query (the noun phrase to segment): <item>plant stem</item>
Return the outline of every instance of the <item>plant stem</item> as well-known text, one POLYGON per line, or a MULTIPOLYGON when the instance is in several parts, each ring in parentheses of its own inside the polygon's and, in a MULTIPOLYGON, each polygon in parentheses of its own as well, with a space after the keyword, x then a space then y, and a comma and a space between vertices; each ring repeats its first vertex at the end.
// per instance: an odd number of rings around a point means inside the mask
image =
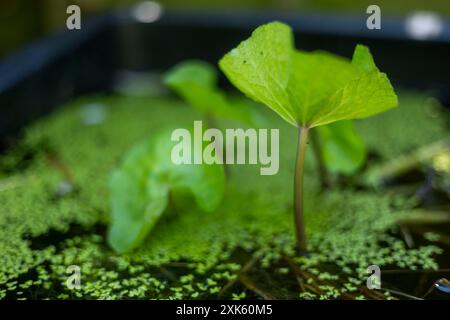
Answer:
POLYGON ((295 223, 297 242, 297 247, 299 254, 306 254, 307 250, 306 236, 305 231, 303 205, 304 200, 303 195, 303 187, 304 165, 305 154, 307 142, 308 132, 308 128, 303 127, 299 128, 299 133, 297 149, 297 154, 295 170, 294 193, 294 203, 295 223))

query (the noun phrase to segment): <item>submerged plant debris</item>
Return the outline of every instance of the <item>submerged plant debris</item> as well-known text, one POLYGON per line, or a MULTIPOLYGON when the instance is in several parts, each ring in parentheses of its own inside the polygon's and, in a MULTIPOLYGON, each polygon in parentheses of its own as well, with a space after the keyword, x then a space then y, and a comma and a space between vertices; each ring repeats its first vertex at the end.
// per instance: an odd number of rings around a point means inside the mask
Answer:
MULTIPOLYGON (((443 246, 434 233, 427 233, 411 248, 402 237, 398 221, 416 213, 419 205, 414 192, 388 192, 361 186, 357 183, 338 183, 334 188, 321 193, 313 156, 307 155, 305 178, 310 187, 306 199, 307 233, 309 238, 310 256, 295 258, 292 226, 292 186, 286 183, 292 175, 295 153, 289 142, 296 137, 296 130, 268 111, 261 111, 266 123, 275 128, 280 128, 280 172, 274 176, 260 176, 257 166, 232 166, 224 198, 218 209, 210 213, 200 212, 195 205, 185 208, 181 214, 163 216, 139 248, 128 254, 116 254, 106 244, 106 227, 109 222, 109 205, 108 182, 110 174, 119 165, 129 147, 167 127, 188 127, 202 115, 177 100, 165 97, 132 97, 112 95, 83 97, 27 128, 19 145, 0 157, 0 298, 23 299, 191 299, 220 297, 233 299, 256 298, 339 299, 386 299, 399 298, 395 294, 380 290, 367 290, 367 266, 375 264, 383 269, 414 270, 438 270, 443 246), (85 106, 93 103, 102 105, 103 121, 88 125, 83 121, 85 106), (70 264, 81 267, 81 288, 74 290, 67 289, 67 268, 70 264)), ((379 164, 449 136, 444 115, 423 95, 404 93, 399 95, 400 104, 397 109, 369 120, 356 121, 355 126, 367 145, 370 158, 367 165, 379 164)), ((219 126, 237 125, 229 121, 218 121, 219 126)))

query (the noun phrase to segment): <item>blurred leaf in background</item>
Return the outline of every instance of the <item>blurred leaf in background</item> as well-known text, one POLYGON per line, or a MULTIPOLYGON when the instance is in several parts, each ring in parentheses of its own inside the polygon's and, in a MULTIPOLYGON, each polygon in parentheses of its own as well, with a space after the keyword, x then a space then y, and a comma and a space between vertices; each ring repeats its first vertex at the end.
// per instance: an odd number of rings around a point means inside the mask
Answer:
POLYGON ((254 124, 258 121, 255 120, 256 116, 252 114, 251 108, 244 102, 244 98, 237 100, 238 99, 231 100, 218 86, 218 73, 215 67, 209 63, 197 60, 189 60, 180 63, 175 66, 166 73, 164 80, 165 84, 173 90, 187 102, 198 111, 208 117, 227 118, 225 119, 237 120, 250 125, 254 124))
POLYGON ((321 126, 316 128, 320 144, 321 156, 327 169, 328 170, 333 173, 351 174, 358 170, 363 164, 366 158, 366 148, 362 139, 353 126, 353 122, 350 120, 345 121, 339 121, 326 126, 321 126))
MULTIPOLYGON (((112 173, 110 183, 111 223, 108 235, 108 242, 116 252, 128 252, 140 244, 154 227, 162 215, 170 205, 175 206, 174 198, 187 192, 191 194, 199 208, 207 212, 214 211, 221 202, 225 187, 225 179, 223 166, 215 164, 211 165, 177 165, 172 162, 171 155, 174 144, 171 140, 172 130, 163 130, 162 132, 152 137, 147 141, 136 145, 126 156, 121 166, 112 173)), ((189 203, 172 209, 179 213, 183 213, 185 208, 189 203)), ((194 143, 192 154, 203 146, 194 143)))

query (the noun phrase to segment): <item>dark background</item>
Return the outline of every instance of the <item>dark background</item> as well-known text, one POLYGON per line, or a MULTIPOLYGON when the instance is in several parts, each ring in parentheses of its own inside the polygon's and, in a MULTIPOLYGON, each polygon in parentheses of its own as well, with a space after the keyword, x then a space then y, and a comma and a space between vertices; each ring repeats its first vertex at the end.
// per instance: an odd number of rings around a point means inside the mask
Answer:
MULTIPOLYGON (((118 76, 123 70, 137 72, 161 72, 185 59, 202 59, 216 64, 222 55, 248 36, 259 25, 276 19, 290 24, 294 31, 298 48, 304 50, 320 49, 350 57, 356 44, 361 43, 369 46, 380 69, 387 73, 396 88, 404 87, 426 91, 446 105, 450 104, 450 0, 385 0, 381 1, 365 0, 161 0, 162 13, 158 19, 150 23, 139 21, 134 14, 141 0, 1 0, 0 5, 0 150, 26 125, 64 103, 79 95, 112 89, 118 76), (439 35, 428 39, 417 39, 407 32, 405 26, 410 17, 425 12, 441 20, 443 28, 439 35), (66 27, 67 7, 71 4, 80 5, 82 17, 82 29, 69 31, 66 27), (375 4, 381 8, 382 30, 368 30, 366 26, 367 6, 375 4)), ((222 77, 221 84, 226 87, 228 82, 222 77)), ((427 28, 426 23, 418 28, 427 28)))
MULTIPOLYGON (((40 38, 53 31, 64 27, 66 18, 66 9, 69 4, 76 4, 80 6, 84 16, 95 15, 110 9, 129 5, 139 2, 135 0, 0 0, 0 59, 31 41, 40 38)), ((166 7, 206 11, 211 10, 222 11, 235 9, 255 11, 259 10, 280 11, 295 13, 319 12, 337 14, 365 15, 366 8, 373 3, 382 7, 382 14, 389 16, 403 16, 419 10, 431 11, 450 16, 450 1, 446 0, 355 0, 160 0, 161 4, 166 7)))

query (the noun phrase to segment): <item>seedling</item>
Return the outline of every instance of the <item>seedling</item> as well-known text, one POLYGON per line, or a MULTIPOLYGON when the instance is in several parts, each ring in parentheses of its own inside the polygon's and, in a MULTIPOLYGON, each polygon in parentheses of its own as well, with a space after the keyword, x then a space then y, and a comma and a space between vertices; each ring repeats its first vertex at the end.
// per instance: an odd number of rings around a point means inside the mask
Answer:
POLYGON ((366 118, 397 106, 397 98, 387 76, 378 70, 367 47, 360 45, 356 46, 352 62, 326 52, 307 52, 299 51, 294 48, 292 31, 290 27, 280 22, 273 22, 256 28, 252 35, 223 57, 219 63, 220 67, 232 83, 249 97, 264 104, 280 115, 287 122, 298 128, 297 156, 294 183, 294 205, 297 245, 299 253, 303 254, 307 252, 307 246, 303 213, 303 184, 304 162, 308 134, 310 129, 343 120, 366 118))
MULTIPOLYGON (((210 212, 217 208, 223 196, 225 185, 223 167, 219 165, 194 165, 190 166, 184 165, 179 166, 172 163, 171 158, 171 131, 164 131, 158 135, 134 147, 126 156, 121 166, 113 172, 110 182, 111 214, 111 224, 108 235, 108 242, 113 249, 118 252, 127 252, 139 245, 149 233, 163 214, 168 208, 171 198, 188 190, 196 201, 199 207, 205 211, 210 212)), ((194 145, 194 148, 202 148, 202 146, 194 145)))

